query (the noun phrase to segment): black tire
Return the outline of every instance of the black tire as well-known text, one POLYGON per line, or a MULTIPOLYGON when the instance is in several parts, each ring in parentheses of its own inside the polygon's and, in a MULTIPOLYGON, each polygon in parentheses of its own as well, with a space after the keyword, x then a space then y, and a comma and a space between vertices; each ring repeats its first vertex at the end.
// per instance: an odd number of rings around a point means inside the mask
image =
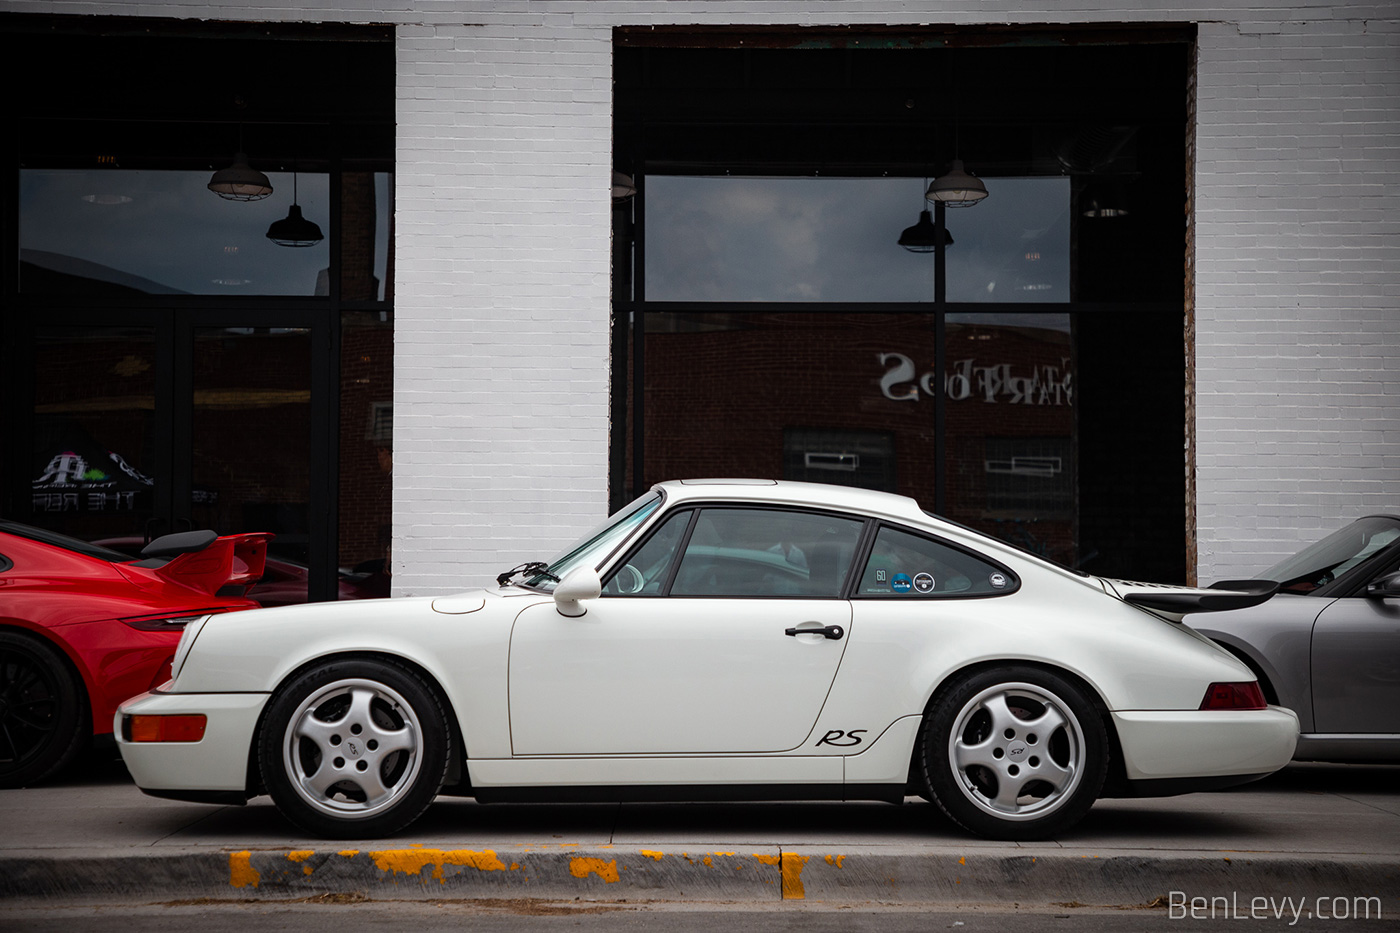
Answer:
POLYGON ((259 764, 263 781, 279 810, 299 827, 325 838, 374 838, 393 834, 414 822, 434 800, 444 781, 453 750, 452 729, 437 694, 418 674, 394 662, 368 659, 347 659, 326 662, 295 677, 272 696, 259 738, 259 764))
POLYGON ((1107 774, 1108 742, 1101 716, 1083 690, 1061 675, 1033 667, 1019 665, 981 671, 959 680, 942 691, 932 703, 922 728, 920 754, 926 785, 936 803, 954 821, 974 834, 993 839, 1034 840, 1060 833, 1079 821, 1098 797, 1107 774))
POLYGON ((55 774, 72 762, 90 743, 92 732, 90 711, 85 687, 57 648, 31 635, 6 630, 0 632, 0 788, 28 787, 55 774))

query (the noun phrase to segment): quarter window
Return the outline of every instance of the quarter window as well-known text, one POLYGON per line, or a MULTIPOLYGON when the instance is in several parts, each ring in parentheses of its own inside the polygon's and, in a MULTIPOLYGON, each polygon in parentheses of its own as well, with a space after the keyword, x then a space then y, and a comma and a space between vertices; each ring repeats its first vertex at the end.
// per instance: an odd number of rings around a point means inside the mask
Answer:
POLYGON ((1001 595, 1015 590, 1020 583, 1011 572, 976 556, 933 539, 884 526, 879 532, 859 583, 857 595, 863 597, 912 598, 1001 595))

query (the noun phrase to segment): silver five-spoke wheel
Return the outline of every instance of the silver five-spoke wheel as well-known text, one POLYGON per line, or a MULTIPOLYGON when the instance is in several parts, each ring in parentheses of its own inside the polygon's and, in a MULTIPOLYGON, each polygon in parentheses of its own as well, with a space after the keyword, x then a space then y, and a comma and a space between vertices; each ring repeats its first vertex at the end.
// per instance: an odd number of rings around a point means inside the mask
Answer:
POLYGON ((921 750, 927 793, 957 824, 986 837, 1012 839, 1041 839, 1073 825, 1087 812, 1103 786, 1107 771, 1108 740, 1101 714, 1081 686, 1056 672, 1020 664, 974 672, 948 685, 932 700, 923 726, 921 750))
POLYGON ((372 838, 398 831, 416 819, 433 800, 444 781, 453 750, 453 730, 436 691, 420 674, 392 660, 350 658, 324 662, 291 678, 273 694, 261 732, 259 758, 263 781, 278 807, 289 819, 319 835, 341 838, 372 838))
POLYGON ((959 713, 948 743, 948 754, 963 794, 977 807, 997 818, 1015 821, 1032 820, 1048 814, 1071 798, 1082 777, 1085 740, 1081 726, 1059 698, 1031 684, 1011 683, 991 686, 968 700, 959 713))
POLYGON ((416 714, 400 694, 383 685, 362 679, 349 679, 333 683, 305 699, 293 714, 285 732, 283 752, 285 766, 297 792, 311 807, 341 818, 364 818, 382 811, 415 782, 421 766, 420 750, 422 729, 416 714))

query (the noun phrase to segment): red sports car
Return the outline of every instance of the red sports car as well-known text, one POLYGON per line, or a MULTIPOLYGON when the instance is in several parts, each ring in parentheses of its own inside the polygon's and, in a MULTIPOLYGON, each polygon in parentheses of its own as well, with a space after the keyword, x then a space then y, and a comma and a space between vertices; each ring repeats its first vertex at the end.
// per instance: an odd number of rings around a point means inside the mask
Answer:
POLYGON ((97 735, 110 734, 116 704, 169 679, 171 660, 185 623, 203 615, 258 607, 242 593, 263 574, 268 534, 243 534, 220 537, 211 531, 191 531, 152 540, 139 559, 46 530, 0 520, 0 787, 26 786, 47 777, 69 763, 97 735))

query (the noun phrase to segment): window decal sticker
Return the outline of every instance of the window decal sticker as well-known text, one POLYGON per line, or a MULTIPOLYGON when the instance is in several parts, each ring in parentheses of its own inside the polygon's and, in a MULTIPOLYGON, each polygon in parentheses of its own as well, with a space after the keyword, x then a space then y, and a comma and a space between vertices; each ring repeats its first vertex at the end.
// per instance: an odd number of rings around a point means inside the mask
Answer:
POLYGON ((895 592, 900 593, 907 593, 913 584, 909 575, 904 573, 897 573, 892 577, 891 585, 895 592))
POLYGON ((922 572, 914 576, 913 581, 914 588, 920 593, 928 593, 933 591, 935 587, 935 582, 934 578, 930 573, 922 572))

